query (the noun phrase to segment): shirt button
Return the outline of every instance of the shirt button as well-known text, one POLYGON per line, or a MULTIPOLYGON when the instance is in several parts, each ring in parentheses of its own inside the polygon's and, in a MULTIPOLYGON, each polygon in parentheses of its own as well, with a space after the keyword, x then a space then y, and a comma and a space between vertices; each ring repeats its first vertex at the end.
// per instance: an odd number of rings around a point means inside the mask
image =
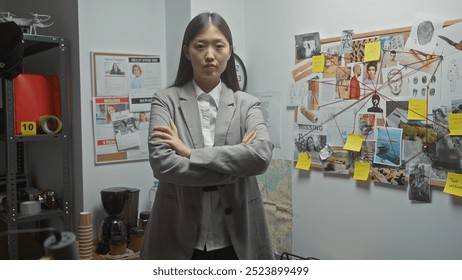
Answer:
POLYGON ((225 208, 225 215, 230 215, 232 213, 232 209, 230 207, 226 207, 228 208, 225 208))

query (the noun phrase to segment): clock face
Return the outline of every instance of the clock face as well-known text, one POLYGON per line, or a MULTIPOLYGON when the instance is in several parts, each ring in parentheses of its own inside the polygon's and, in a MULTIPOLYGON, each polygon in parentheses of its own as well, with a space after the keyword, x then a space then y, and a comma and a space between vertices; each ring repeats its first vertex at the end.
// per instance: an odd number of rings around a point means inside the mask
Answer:
POLYGON ((243 92, 246 88, 247 80, 247 75, 246 70, 244 64, 240 58, 237 54, 234 54, 235 58, 235 63, 237 76, 240 88, 243 92))

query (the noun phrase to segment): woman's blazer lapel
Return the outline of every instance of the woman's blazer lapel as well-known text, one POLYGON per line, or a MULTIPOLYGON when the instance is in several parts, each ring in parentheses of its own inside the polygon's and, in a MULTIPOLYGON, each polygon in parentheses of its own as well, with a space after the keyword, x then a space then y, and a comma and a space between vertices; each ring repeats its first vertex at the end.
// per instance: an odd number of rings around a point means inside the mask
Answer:
POLYGON ((200 120, 199 111, 196 94, 193 86, 192 82, 190 82, 180 89, 179 101, 179 105, 183 118, 188 130, 194 146, 193 148, 204 148, 204 141, 202 133, 201 121, 200 120))
POLYGON ((222 92, 221 92, 217 115, 216 125, 215 130, 214 146, 221 146, 225 145, 227 133, 232 119, 235 112, 235 105, 234 92, 223 83, 222 84, 222 92))

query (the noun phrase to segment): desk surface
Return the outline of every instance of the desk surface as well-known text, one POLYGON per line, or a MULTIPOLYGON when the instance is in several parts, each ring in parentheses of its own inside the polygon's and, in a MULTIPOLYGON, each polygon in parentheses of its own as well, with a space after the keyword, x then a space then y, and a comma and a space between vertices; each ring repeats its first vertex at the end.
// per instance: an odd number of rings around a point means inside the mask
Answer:
MULTIPOLYGON (((96 252, 96 248, 98 243, 98 240, 94 240, 93 243, 93 253, 92 260, 138 260, 140 259, 139 254, 139 252, 134 253, 133 251, 127 248, 127 250, 125 254, 124 255, 112 256, 108 254, 104 255, 105 254, 99 254, 96 252)), ((78 240, 77 242, 77 248, 78 246, 78 240)))

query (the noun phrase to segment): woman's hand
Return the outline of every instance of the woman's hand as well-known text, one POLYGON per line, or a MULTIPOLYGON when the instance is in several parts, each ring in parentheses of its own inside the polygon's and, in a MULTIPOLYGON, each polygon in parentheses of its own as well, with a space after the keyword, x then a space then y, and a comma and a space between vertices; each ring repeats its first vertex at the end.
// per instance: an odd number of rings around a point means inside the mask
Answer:
POLYGON ((182 142, 178 136, 178 131, 176 126, 172 120, 170 120, 170 127, 164 126, 155 126, 154 129, 159 131, 151 134, 151 136, 157 138, 162 139, 156 142, 160 143, 164 143, 168 144, 175 150, 178 155, 185 157, 190 158, 192 150, 182 142))
POLYGON ((254 131, 249 132, 251 133, 246 133, 243 138, 242 143, 247 144, 252 144, 252 143, 256 138, 256 132, 254 131))

